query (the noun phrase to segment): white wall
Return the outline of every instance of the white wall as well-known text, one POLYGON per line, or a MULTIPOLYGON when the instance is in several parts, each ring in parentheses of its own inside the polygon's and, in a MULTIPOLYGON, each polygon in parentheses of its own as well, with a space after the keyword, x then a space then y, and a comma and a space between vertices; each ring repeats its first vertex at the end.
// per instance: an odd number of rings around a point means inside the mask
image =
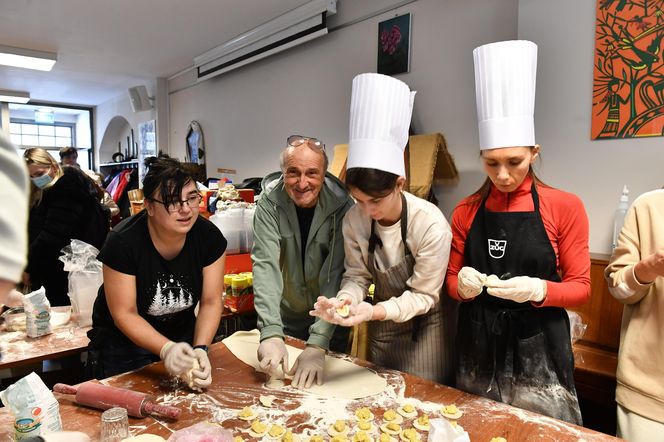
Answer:
POLYGON ((630 190, 630 202, 639 194, 664 185, 663 163, 664 155, 664 138, 655 138, 591 141, 590 135, 594 50, 594 34, 596 1, 558 0, 519 0, 519 38, 532 40, 539 45, 536 112, 535 116, 537 141, 542 145, 543 159, 540 174, 545 182, 576 194, 583 200, 590 219, 590 251, 601 253, 609 252, 614 213, 623 185, 627 184, 630 190))
MULTIPOLYGON (((387 12, 379 16, 333 32, 322 38, 196 85, 192 72, 170 81, 170 112, 170 151, 173 156, 184 157, 186 131, 190 120, 198 120, 202 124, 207 150, 207 171, 209 176, 218 176, 217 167, 238 169, 237 179, 263 175, 278 168, 278 155, 289 134, 303 134, 319 137, 329 146, 347 142, 351 82, 356 73, 375 72, 376 64, 378 22, 394 16, 395 12, 387 12)), ((483 178, 479 167, 472 53, 473 47, 496 40, 516 38, 517 32, 518 0, 418 0, 399 9, 399 13, 412 13, 411 72, 396 76, 418 91, 415 101, 413 124, 418 133, 443 132, 461 174, 460 184, 452 188, 438 189, 442 209, 447 216, 458 200, 478 187, 483 178)), ((338 13, 332 24, 344 23, 396 3, 383 0, 338 0, 338 13)))

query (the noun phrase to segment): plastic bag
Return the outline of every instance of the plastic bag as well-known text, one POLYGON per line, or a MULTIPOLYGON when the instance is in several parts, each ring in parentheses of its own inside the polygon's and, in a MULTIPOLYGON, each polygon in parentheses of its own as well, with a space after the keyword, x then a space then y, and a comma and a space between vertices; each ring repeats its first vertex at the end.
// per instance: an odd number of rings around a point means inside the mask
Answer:
POLYGON ((81 326, 87 326, 92 324, 92 310, 99 288, 103 282, 102 263, 96 259, 99 250, 93 246, 77 239, 73 239, 70 244, 60 251, 64 254, 58 258, 64 263, 64 270, 69 272, 68 294, 72 303, 73 311, 72 318, 81 326))
POLYGON ((233 436, 230 431, 215 424, 211 424, 206 422, 200 422, 192 426, 176 431, 168 438, 168 442, 233 442, 233 436))
POLYGON ((14 439, 20 440, 62 430, 62 426, 59 411, 59 403, 38 375, 32 372, 0 393, 0 398, 3 404, 8 407, 14 417, 14 439))
POLYGON ((453 427, 447 419, 438 418, 429 420, 430 428, 427 441, 430 442, 468 442, 470 441, 468 433, 463 430, 459 425, 453 427))
MULTIPOLYGON (((572 346, 573 345, 582 338, 585 333, 588 324, 583 323, 581 316, 577 313, 567 309, 567 313, 569 317, 570 325, 570 334, 572 346)), ((577 363, 583 363, 583 358, 580 352, 573 351, 575 359, 577 363)))

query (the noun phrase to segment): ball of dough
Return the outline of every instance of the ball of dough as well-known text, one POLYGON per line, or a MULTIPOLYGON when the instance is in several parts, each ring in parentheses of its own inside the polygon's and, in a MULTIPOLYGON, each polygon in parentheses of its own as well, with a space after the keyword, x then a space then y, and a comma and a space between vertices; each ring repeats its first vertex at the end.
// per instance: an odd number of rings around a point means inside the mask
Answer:
POLYGON ((180 375, 181 379, 187 384, 187 386, 193 390, 199 390, 199 388, 194 385, 195 378, 192 372, 200 370, 200 365, 198 359, 194 358, 193 363, 191 368, 180 375))
POLYGON ((349 313, 350 313, 349 306, 348 304, 345 304, 341 307, 336 309, 337 314, 342 317, 348 317, 349 313))

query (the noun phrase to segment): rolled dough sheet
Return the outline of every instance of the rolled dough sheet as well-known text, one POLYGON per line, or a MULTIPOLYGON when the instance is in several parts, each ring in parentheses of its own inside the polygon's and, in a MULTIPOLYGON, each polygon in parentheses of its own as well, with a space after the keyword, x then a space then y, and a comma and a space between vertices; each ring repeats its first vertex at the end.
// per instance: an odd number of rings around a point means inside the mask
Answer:
MULTIPOLYGON (((357 365, 351 362, 326 355, 325 362, 325 377, 323 385, 315 385, 305 390, 326 397, 336 397, 348 399, 357 399, 381 393, 387 388, 387 381, 370 369, 357 365)), ((257 356, 260 334, 258 330, 238 331, 222 341, 238 359, 260 371, 257 356)), ((302 350, 286 345, 289 355, 289 363, 293 365, 302 350)))

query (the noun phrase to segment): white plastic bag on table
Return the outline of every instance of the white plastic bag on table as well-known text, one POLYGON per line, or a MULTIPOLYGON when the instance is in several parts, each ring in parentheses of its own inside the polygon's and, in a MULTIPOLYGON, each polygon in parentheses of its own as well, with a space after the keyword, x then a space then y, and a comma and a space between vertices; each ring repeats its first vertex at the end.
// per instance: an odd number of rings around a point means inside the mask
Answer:
POLYGON ((470 441, 468 433, 463 430, 460 426, 453 427, 447 419, 436 418, 438 419, 430 419, 429 423, 430 427, 427 442, 468 442, 470 441))
POLYGON ((82 241, 74 239, 69 246, 67 246, 60 251, 64 254, 58 258, 64 263, 64 270, 69 272, 68 292, 72 305, 73 312, 72 317, 80 326, 88 326, 92 324, 92 310, 99 288, 103 282, 102 263, 96 259, 99 252, 95 247, 82 241))
POLYGON ((223 428, 218 425, 205 422, 199 422, 199 423, 183 429, 175 431, 168 439, 168 442, 233 442, 233 434, 228 430, 223 428))

